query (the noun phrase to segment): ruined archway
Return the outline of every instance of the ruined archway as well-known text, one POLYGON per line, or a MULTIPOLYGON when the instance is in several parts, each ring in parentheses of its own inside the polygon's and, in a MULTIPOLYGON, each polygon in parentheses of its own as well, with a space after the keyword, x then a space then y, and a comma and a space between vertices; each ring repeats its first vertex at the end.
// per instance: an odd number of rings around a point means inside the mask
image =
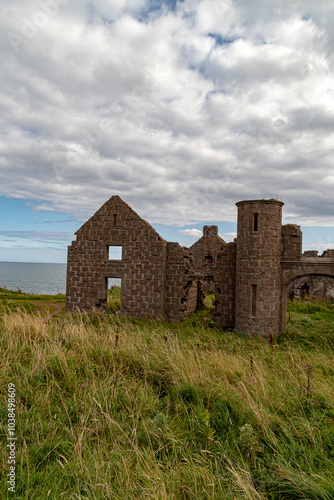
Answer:
MULTIPOLYGON (((302 273, 300 269, 295 275, 291 268, 289 273, 283 271, 282 275, 281 290, 281 308, 280 317, 281 315, 280 324, 280 332, 286 332, 287 304, 287 291, 290 284, 300 279, 306 279, 312 277, 325 278, 329 279, 334 280, 334 265, 326 266, 331 269, 315 271, 317 270, 310 271, 305 269, 302 273)), ((298 268, 302 267, 299 264, 298 268)))

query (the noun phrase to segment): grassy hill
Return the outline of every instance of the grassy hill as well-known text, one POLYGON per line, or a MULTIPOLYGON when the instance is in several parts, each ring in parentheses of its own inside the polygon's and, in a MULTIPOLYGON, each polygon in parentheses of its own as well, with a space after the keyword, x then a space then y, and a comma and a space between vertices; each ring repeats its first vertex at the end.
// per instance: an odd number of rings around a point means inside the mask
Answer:
POLYGON ((0 406, 2 443, 7 435, 7 385, 15 382, 17 397, 16 420, 17 473, 16 494, 7 493, 6 476, 8 469, 6 451, 1 454, 0 494, 2 498, 43 499, 216 499, 330 500, 334 498, 334 383, 333 349, 334 333, 334 305, 327 303, 290 303, 288 307, 288 332, 270 343, 269 339, 257 338, 211 328, 211 310, 198 311, 182 324, 171 324, 125 319, 111 313, 106 317, 98 315, 67 315, 63 311, 52 317, 46 305, 58 303, 55 297, 40 299, 44 306, 39 309, 36 297, 5 297, 3 290, 0 323, 1 395, 0 406))

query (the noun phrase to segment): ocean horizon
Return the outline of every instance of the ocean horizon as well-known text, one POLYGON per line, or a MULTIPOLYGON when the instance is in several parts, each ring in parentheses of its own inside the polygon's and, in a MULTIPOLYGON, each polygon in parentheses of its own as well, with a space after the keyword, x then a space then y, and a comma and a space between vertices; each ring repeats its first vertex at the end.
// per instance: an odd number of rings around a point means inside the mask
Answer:
MULTIPOLYGON (((66 276, 67 264, 61 263, 42 263, 20 262, 0 262, 0 288, 4 288, 15 291, 19 290, 25 293, 47 295, 55 295, 61 293, 66 294, 66 276)), ((115 286, 121 286, 121 280, 114 278, 108 278, 108 287, 115 286)))
POLYGON ((25 293, 38 294, 53 295, 66 292, 66 274, 67 264, 57 263, 43 263, 21 262, 0 262, 0 287, 15 291, 19 290, 25 293))

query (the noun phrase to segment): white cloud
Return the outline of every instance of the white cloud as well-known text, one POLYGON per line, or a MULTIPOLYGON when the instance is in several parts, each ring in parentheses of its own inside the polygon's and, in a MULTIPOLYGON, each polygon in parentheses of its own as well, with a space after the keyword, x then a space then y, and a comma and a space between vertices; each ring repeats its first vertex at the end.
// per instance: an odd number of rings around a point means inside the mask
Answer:
POLYGON ((219 235, 226 243, 233 242, 236 237, 237 237, 237 233, 235 232, 229 232, 227 233, 223 233, 219 235))
POLYGON ((171 2, 161 2, 161 9, 149 10, 150 2, 143 0, 96 1, 92 4, 71 0, 59 2, 57 12, 49 15, 44 27, 38 25, 39 2, 5 1, 0 19, 0 48, 3 60, 0 93, 0 195, 35 200, 35 210, 51 209, 69 213, 78 218, 86 218, 113 194, 119 194, 149 221, 175 225, 210 220, 236 221, 235 202, 241 199, 280 196, 286 203, 284 211, 286 221, 307 225, 334 224, 333 182, 334 84, 333 66, 334 40, 332 32, 333 8, 328 2, 247 1, 189 0, 178 2, 174 11, 168 8, 171 2), (22 43, 13 48, 13 33, 22 43))
MULTIPOLYGON (((15 241, 22 245, 22 240, 24 240, 30 240, 30 244, 32 244, 32 241, 38 241, 44 243, 50 243, 55 244, 55 242, 70 242, 73 237, 73 233, 69 232, 51 231, 35 231, 29 230, 25 231, 9 230, 0 231, 0 239, 2 243, 10 241, 15 241)), ((25 241, 25 245, 28 243, 25 241)))
POLYGON ((187 229, 181 230, 178 232, 181 233, 183 235, 188 236, 192 238, 197 239, 201 238, 203 234, 202 231, 199 230, 195 228, 191 229, 187 229))
POLYGON ((303 251, 308 250, 317 250, 319 251, 319 255, 321 255, 322 252, 328 249, 334 249, 334 241, 333 243, 317 242, 313 242, 303 245, 303 251))

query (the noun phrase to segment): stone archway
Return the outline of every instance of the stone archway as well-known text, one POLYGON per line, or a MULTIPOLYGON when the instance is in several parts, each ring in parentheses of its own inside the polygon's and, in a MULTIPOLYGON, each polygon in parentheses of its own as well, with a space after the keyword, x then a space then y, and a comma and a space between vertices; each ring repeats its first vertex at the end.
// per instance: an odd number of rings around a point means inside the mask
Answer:
POLYGON ((316 277, 320 277, 329 278, 334 280, 334 263, 326 269, 322 266, 318 266, 321 268, 317 270, 306 269, 310 266, 307 265, 305 269, 301 269, 302 266, 298 265, 298 270, 293 271, 293 270, 290 266, 289 272, 282 271, 281 290, 280 322, 280 332, 284 332, 286 329, 287 307, 287 293, 288 285, 297 280, 303 278, 316 277))

